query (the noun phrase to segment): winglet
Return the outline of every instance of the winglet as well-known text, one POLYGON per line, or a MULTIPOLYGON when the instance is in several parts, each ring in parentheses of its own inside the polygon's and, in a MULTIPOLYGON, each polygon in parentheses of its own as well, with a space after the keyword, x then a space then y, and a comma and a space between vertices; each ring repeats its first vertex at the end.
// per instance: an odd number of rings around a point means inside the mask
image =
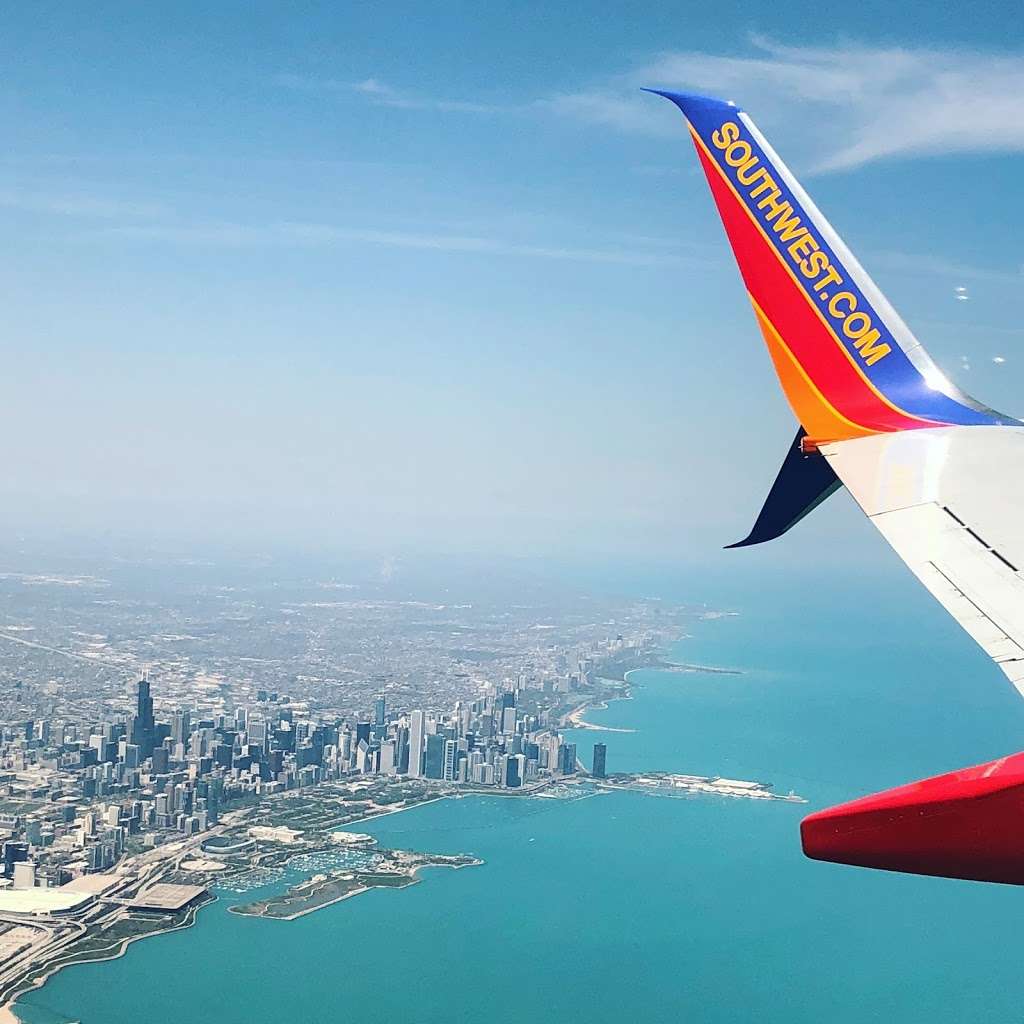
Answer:
POLYGON ((795 416, 813 442, 843 440, 871 434, 948 425, 1020 424, 1016 420, 994 412, 955 388, 940 372, 886 299, 747 115, 734 102, 659 89, 647 89, 673 102, 684 114, 780 382, 795 416))
POLYGON ((829 461, 819 454, 806 454, 802 443, 807 433, 800 427, 788 450, 783 463, 753 527, 744 540, 725 546, 729 549, 750 546, 776 539, 786 533, 842 486, 829 461))
POLYGON ((735 102, 707 96, 652 88, 642 87, 643 91, 664 97, 674 103, 689 120, 692 116, 700 116, 700 112, 712 107, 719 112, 723 107, 736 113, 742 112, 735 102))

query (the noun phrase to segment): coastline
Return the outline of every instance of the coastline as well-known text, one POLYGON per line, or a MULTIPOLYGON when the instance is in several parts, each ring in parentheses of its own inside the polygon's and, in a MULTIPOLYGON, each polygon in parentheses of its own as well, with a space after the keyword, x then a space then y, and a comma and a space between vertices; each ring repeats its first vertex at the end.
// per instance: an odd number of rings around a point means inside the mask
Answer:
MULTIPOLYGON (((404 889, 420 882, 420 872, 426 868, 447 868, 455 871, 467 867, 482 865, 486 862, 476 857, 472 863, 462 864, 439 863, 417 865, 409 871, 409 882, 401 886, 369 885, 360 886, 328 901, 284 917, 262 914, 246 914, 239 911, 232 905, 227 911, 242 917, 256 917, 264 920, 293 921, 374 889, 404 889)), ((4 1020, 0 1015, 0 1024, 8 1024, 4 1020)))
MULTIPOLYGON (((95 964, 119 958, 125 954, 132 943, 192 927, 199 920, 199 911, 215 901, 220 897, 214 896, 190 912, 187 921, 143 935, 133 935, 122 940, 116 949, 111 949, 110 954, 54 963, 46 967, 40 977, 0 1005, 0 1024, 23 1024, 22 1018, 18 1017, 16 1012, 17 1000, 33 990, 42 988, 50 978, 67 967, 73 967, 78 964, 95 964)), ((343 831, 355 825, 391 814, 397 814, 453 797, 458 794, 444 794, 408 805, 375 812, 357 820, 347 822, 335 831, 343 831)), ((331 902, 338 902, 368 889, 360 889, 331 902)))
MULTIPOLYGON (((378 887, 372 886, 360 886, 328 901, 299 911, 289 916, 281 917, 259 913, 255 914, 243 913, 234 906, 228 907, 228 912, 240 917, 252 917, 263 920, 269 920, 289 922, 339 903, 378 887)), ((4 1024, 1 1019, 0 1024, 4 1024)))
MULTIPOLYGON (((23 1024, 16 1011, 19 999, 31 991, 42 988, 48 980, 65 967, 81 963, 94 963, 119 959, 133 942, 194 926, 201 909, 219 898, 211 893, 211 899, 192 909, 187 920, 172 926, 140 935, 126 937, 104 954, 81 959, 62 960, 44 967, 41 975, 0 1006, 0 1024, 23 1024)), ((590 709, 607 710, 611 701, 630 700, 634 698, 628 686, 628 677, 632 672, 650 669, 659 670, 659 666, 651 665, 625 671, 621 680, 604 680, 626 685, 624 692, 602 696, 590 695, 560 719, 560 727, 631 734, 634 729, 601 725, 586 721, 585 716, 590 709)), ((546 782, 529 790, 505 791, 466 790, 438 794, 403 806, 379 809, 366 816, 346 823, 333 831, 355 830, 365 822, 444 800, 469 796, 494 796, 531 797, 550 784, 546 782)), ((279 920, 292 920, 363 893, 377 886, 361 886, 328 902, 279 920)), ((666 666, 662 668, 672 671, 710 671, 731 672, 734 670, 706 668, 694 666, 666 666)), ((470 865, 421 865, 412 870, 408 885, 419 883, 423 867, 434 866, 461 867, 470 865)))
POLYGON ((393 814, 399 813, 446 799, 455 794, 441 794, 413 803, 394 808, 377 811, 367 816, 345 824, 333 830, 337 832, 346 831, 352 826, 393 814))
POLYGON ((620 697, 585 702, 564 717, 562 721, 562 727, 569 727, 584 730, 619 733, 632 733, 637 730, 630 728, 606 726, 587 721, 583 716, 590 710, 607 710, 609 706, 609 700, 626 700, 631 699, 631 695, 627 694, 620 697))
POLYGON ((44 973, 12 998, 0 1005, 0 1024, 24 1024, 16 1012, 17 1004, 21 997, 34 990, 42 989, 48 980, 66 967, 82 964, 97 963, 119 959, 124 956, 132 943, 160 935, 190 928, 197 922, 199 910, 217 901, 218 897, 211 894, 211 898, 190 909, 186 919, 172 927, 141 935, 129 936, 121 940, 116 948, 112 948, 107 954, 56 962, 44 969, 44 973))
POLYGON ((633 700, 633 693, 628 687, 628 676, 633 671, 640 671, 644 669, 637 669, 624 673, 622 681, 601 676, 597 677, 599 682, 610 683, 620 685, 625 684, 627 688, 621 693, 598 696, 589 696, 559 719, 558 728, 574 728, 583 730, 625 733, 632 733, 636 731, 630 728, 607 726, 587 721, 584 717, 589 710, 608 710, 611 702, 633 700))

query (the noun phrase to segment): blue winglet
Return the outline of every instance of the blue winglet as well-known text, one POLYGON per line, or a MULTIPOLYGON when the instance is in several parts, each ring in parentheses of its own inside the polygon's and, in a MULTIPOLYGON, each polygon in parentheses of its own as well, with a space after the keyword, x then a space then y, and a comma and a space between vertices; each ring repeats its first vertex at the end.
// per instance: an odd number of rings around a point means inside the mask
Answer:
POLYGON ((669 99, 678 107, 688 119, 693 120, 701 119, 701 115, 720 114, 726 110, 737 112, 741 110, 735 102, 696 94, 683 93, 660 89, 643 87, 642 90, 669 99))

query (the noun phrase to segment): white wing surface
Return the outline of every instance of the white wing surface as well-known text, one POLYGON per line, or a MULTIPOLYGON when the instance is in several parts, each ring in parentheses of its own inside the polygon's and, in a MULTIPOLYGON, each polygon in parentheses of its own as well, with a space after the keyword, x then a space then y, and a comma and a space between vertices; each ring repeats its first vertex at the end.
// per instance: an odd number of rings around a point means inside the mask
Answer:
POLYGON ((942 427, 879 435, 821 445, 820 450, 866 514, 912 571, 1024 694, 1024 574, 1024 427, 942 427))

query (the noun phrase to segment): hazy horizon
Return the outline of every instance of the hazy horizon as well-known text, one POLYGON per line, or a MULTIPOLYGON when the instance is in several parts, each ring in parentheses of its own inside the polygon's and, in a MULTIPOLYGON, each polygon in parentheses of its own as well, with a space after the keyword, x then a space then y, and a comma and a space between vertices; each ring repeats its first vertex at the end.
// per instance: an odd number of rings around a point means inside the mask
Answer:
POLYGON ((769 552, 720 553, 748 531, 794 431, 677 110, 638 87, 669 85, 729 95, 745 104, 944 369, 964 388, 1000 410, 1020 414, 1017 323, 1011 296, 1020 289, 1020 132, 1004 105, 1024 79, 1024 56, 1009 47, 999 6, 972 8, 971 19, 863 4, 837 30, 822 29, 815 5, 793 4, 759 26, 742 7, 636 12, 616 3, 589 17, 539 4, 422 10, 415 5, 306 5, 300 18, 278 7, 153 10, 120 6, 12 11, 0 49, 5 63, 0 215, 8 242, 0 259, 5 315, 7 449, 0 493, 0 524, 8 535, 120 537, 157 545, 562 555, 780 567, 808 559, 885 566, 888 554, 844 498, 834 499, 769 552))

